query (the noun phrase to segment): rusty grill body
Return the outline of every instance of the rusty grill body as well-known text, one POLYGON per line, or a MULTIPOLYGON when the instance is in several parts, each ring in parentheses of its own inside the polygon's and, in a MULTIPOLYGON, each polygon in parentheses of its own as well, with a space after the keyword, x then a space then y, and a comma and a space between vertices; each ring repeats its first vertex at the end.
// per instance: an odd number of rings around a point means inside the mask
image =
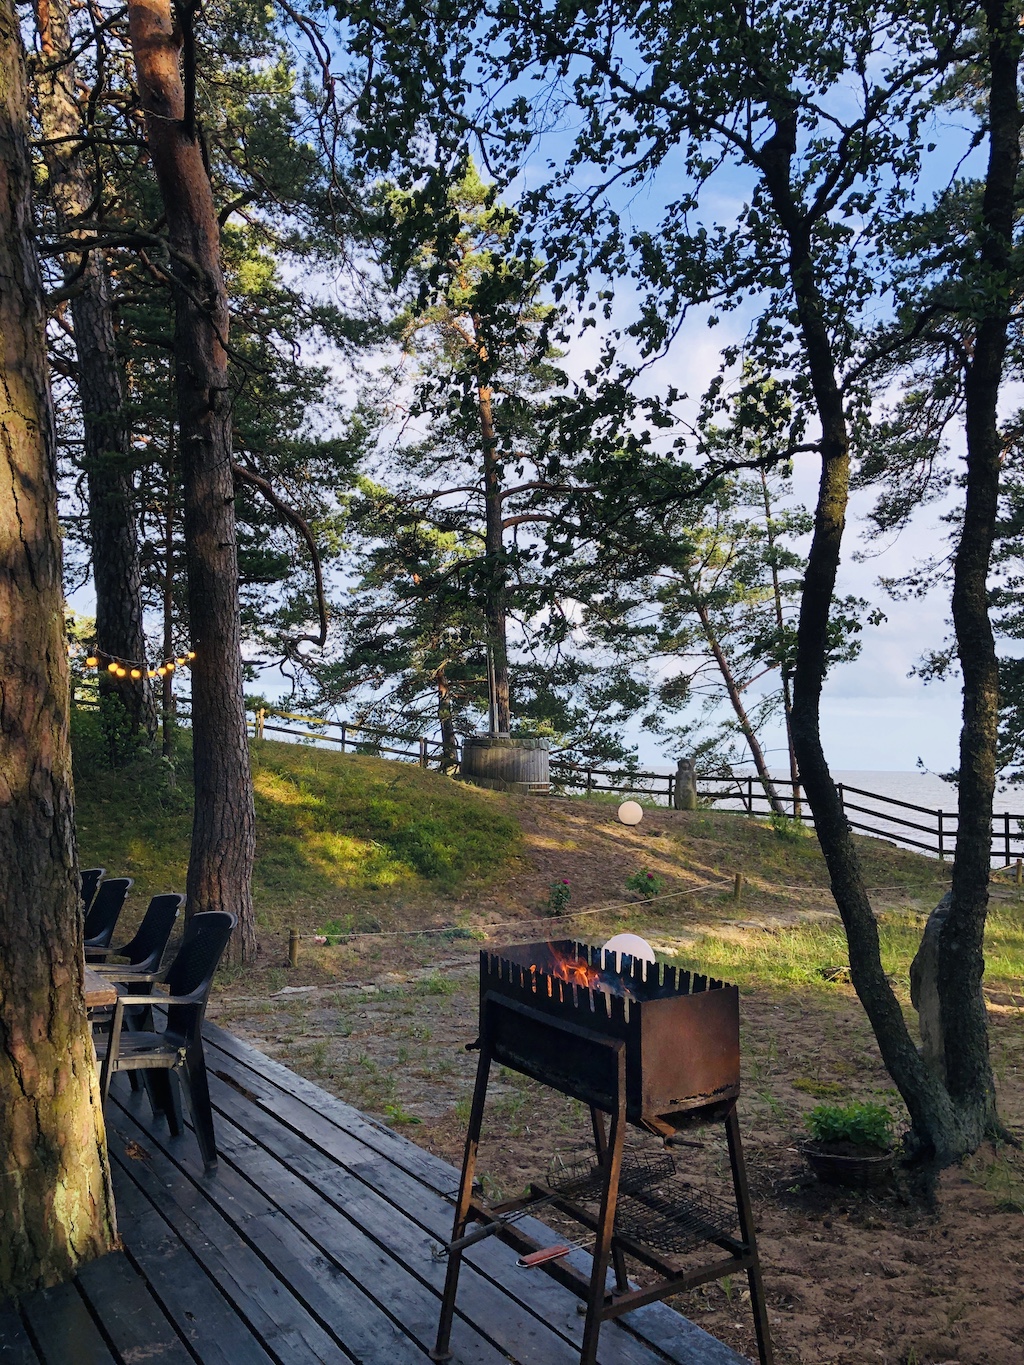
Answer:
POLYGON ((737 987, 702 975, 611 954, 576 940, 520 945, 480 954, 480 1015, 479 1060, 459 1192, 434 1359, 447 1361, 462 1253, 470 1244, 495 1234, 588 1300, 580 1365, 596 1365, 600 1323, 658 1299, 743 1270, 747 1273, 761 1365, 772 1365, 772 1350, 736 1113, 739 1090, 739 1008, 737 987), (591 1180, 535 1182, 525 1198, 491 1206, 474 1197, 473 1182, 490 1067, 496 1061, 590 1106, 595 1144, 591 1180), (687 1142, 679 1135, 689 1127, 719 1122, 726 1128, 736 1205, 734 1211, 694 1202, 688 1181, 672 1176, 657 1187, 623 1157, 628 1124, 659 1135, 668 1146, 687 1142), (586 1277, 563 1260, 569 1248, 547 1248, 523 1231, 518 1221, 539 1205, 556 1207, 595 1233, 591 1274, 586 1277), (626 1253, 660 1274, 658 1284, 640 1290, 626 1277, 626 1253), (696 1268, 680 1263, 680 1255, 708 1242, 728 1254, 696 1268), (616 1284, 610 1293, 605 1282, 611 1264, 616 1284), (471 1220, 482 1225, 467 1233, 471 1220))
POLYGON ((663 1135, 700 1121, 739 1094, 739 1015, 737 987, 666 965, 613 955, 576 941, 527 944, 481 955, 480 988, 482 1021, 491 999, 508 1007, 493 1012, 492 1041, 494 1060, 611 1114, 616 1104, 617 1064, 609 1050, 594 1047, 591 1035, 621 1041, 625 1046, 626 1120, 663 1135), (598 974, 590 987, 554 975, 554 971, 584 974, 588 968, 598 974), (568 1030, 551 1028, 554 1021, 573 1026, 568 1030))

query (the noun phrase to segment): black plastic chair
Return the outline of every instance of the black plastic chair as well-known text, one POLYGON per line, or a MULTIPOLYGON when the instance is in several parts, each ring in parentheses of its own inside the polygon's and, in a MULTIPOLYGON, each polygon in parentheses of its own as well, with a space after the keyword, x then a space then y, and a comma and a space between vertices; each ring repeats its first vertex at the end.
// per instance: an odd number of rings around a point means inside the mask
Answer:
POLYGON ((138 980, 148 974, 159 974, 167 944, 185 898, 177 892, 153 896, 133 938, 119 947, 86 948, 86 959, 99 973, 117 980, 138 980), (128 960, 123 964, 113 964, 109 960, 113 955, 128 960))
POLYGON ((132 878, 113 878, 101 882, 96 892, 90 908, 85 918, 84 931, 85 948, 108 948, 128 892, 133 884, 132 878))
POLYGON ((225 912, 208 912, 195 915, 188 925, 178 951, 165 976, 170 995, 120 995, 114 1007, 109 1037, 97 1039, 97 1054, 102 1057, 100 1083, 102 1099, 105 1103, 114 1071, 144 1071, 155 1110, 166 1115, 172 1135, 180 1135, 183 1129, 179 1091, 170 1080, 172 1070, 184 1090, 206 1171, 211 1173, 218 1163, 202 1036, 202 1026, 213 978, 238 917, 225 912), (166 1025, 163 1032, 124 1030, 125 1010, 140 1005, 147 1008, 157 1005, 167 1005, 166 1025))
POLYGON ((83 914, 88 913, 96 893, 99 884, 105 873, 105 869, 101 867, 82 870, 80 874, 80 890, 83 914))

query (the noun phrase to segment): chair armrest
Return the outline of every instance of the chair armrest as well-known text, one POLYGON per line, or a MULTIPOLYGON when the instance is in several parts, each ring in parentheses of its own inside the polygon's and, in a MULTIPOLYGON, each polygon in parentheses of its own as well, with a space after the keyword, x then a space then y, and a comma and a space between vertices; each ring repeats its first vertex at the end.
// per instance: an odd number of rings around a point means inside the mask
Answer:
POLYGON ((119 982, 162 982, 166 973, 160 972, 139 972, 129 967, 120 967, 115 964, 100 964, 92 968, 97 974, 119 982))

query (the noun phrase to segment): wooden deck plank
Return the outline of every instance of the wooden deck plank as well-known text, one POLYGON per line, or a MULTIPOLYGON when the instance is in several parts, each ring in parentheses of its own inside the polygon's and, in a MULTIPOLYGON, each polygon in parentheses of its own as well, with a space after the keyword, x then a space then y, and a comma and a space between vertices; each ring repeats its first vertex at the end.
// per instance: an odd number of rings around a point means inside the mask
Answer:
POLYGON ((114 1166, 115 1196, 119 1213, 122 1235, 129 1258, 138 1268, 163 1309, 203 1365, 275 1365, 279 1358, 266 1352, 249 1327, 205 1272, 178 1231, 163 1219, 143 1193, 120 1167, 114 1166))
POLYGON ((35 1293, 25 1298, 22 1304, 22 1311, 36 1345, 39 1359, 43 1365, 115 1365, 122 1365, 102 1336, 73 1282, 67 1282, 35 1293))
MULTIPOLYGON (((389 1244, 418 1275, 441 1292, 446 1268, 431 1255, 431 1247, 451 1236, 452 1207, 407 1173, 379 1160, 355 1139, 323 1123, 307 1111, 291 1117, 304 1126, 303 1137, 285 1127, 287 1120, 279 1102, 276 1113, 267 1115, 216 1077, 210 1084, 217 1110, 233 1119, 261 1145, 276 1153, 290 1174, 299 1175, 345 1217, 357 1219, 363 1228, 385 1228, 389 1244)), ((524 1310, 560 1335, 569 1347, 569 1360, 577 1359, 583 1328, 576 1295, 542 1273, 529 1274, 516 1266, 516 1252, 492 1239, 467 1252, 458 1307, 488 1331, 495 1320, 505 1329, 497 1343, 520 1358, 533 1340, 523 1332, 536 1332, 536 1321, 523 1328, 524 1310), (485 1293, 473 1275, 490 1281, 485 1293), (507 1297, 503 1307, 495 1298, 495 1292, 507 1297)), ((601 1333, 608 1357, 624 1365, 657 1365, 664 1357, 637 1343, 618 1323, 608 1323, 601 1333)), ((540 1344, 539 1365, 551 1358, 553 1345, 540 1344)))
POLYGON ((111 1142, 112 1152, 123 1171, 123 1133, 150 1152, 149 1160, 132 1163, 129 1174, 139 1193, 166 1221, 180 1245, 186 1245, 198 1271, 223 1300, 223 1311, 216 1316, 245 1326, 258 1360, 300 1365, 347 1365, 353 1358, 329 1335, 291 1290, 238 1233, 209 1200, 150 1144, 149 1134, 128 1123, 122 1111, 115 1118, 116 1133, 111 1142))
POLYGON ((145 1284, 122 1252, 113 1252, 84 1265, 77 1277, 78 1287, 96 1319, 100 1321, 117 1354, 129 1365, 144 1361, 148 1365, 194 1365, 193 1358, 149 1292, 145 1284))
POLYGON ((15 1307, 0 1307, 0 1365, 38 1365, 38 1356, 31 1343, 20 1316, 15 1307))
MULTIPOLYGON (((299 1221, 322 1251, 353 1274, 360 1260, 380 1264, 380 1273, 364 1281, 368 1290, 384 1305, 400 1306, 401 1321, 425 1350, 432 1348, 436 1333, 443 1274, 422 1274, 423 1267, 433 1264, 428 1240, 414 1224, 380 1201, 364 1221, 355 1200, 366 1188, 351 1177, 352 1196, 341 1207, 332 1200, 330 1191, 316 1188, 277 1160, 222 1115, 218 1124, 224 1153, 244 1172, 246 1179, 259 1181, 289 1216, 299 1221)), ((507 1365, 508 1353, 493 1344, 466 1305, 460 1305, 452 1332, 453 1361, 469 1365, 507 1365)), ((537 1361, 553 1358, 547 1332, 537 1361)), ((517 1326, 513 1312, 511 1325, 506 1318, 502 1337, 517 1326)), ((328 1177, 341 1170, 333 1162, 328 1177)), ((480 1309, 497 1307, 493 1301, 480 1309)))
MULTIPOLYGON (((280 1124, 277 1133, 256 1127, 259 1142, 252 1142, 253 1133, 243 1134, 221 1114, 228 1154, 245 1166, 250 1178, 264 1172, 287 1209, 306 1210, 304 1225, 311 1219, 322 1232, 325 1249, 342 1249, 351 1238, 373 1239, 401 1263, 405 1278, 401 1296, 403 1319, 413 1298, 418 1306, 417 1336, 427 1349, 433 1348, 446 1269, 432 1254, 435 1241, 411 1216, 411 1212, 395 1207, 332 1159, 298 1150, 298 1141, 280 1124)), ((486 1358, 498 1362, 512 1356, 523 1365, 539 1365, 564 1360, 565 1365, 574 1365, 579 1351, 558 1340, 557 1324, 532 1311, 533 1305, 524 1305, 504 1288, 493 1284, 471 1264, 466 1266, 458 1304, 459 1327, 453 1342, 475 1327, 495 1344, 486 1346, 486 1358)))
MULTIPOLYGON (((434 1190, 448 1195, 457 1183, 458 1173, 445 1162, 295 1074, 242 1039, 209 1024, 209 1064, 268 1112, 274 1112, 284 1097, 299 1098, 309 1113, 324 1119, 331 1129, 354 1138, 368 1149, 368 1162, 380 1155, 434 1190)), ((605 1333, 617 1325, 677 1365, 746 1365, 748 1359, 661 1302, 635 1310, 615 1324, 606 1324, 605 1333)), ((537 1219, 523 1220, 523 1230, 543 1240, 551 1232, 537 1219)), ((578 1269, 590 1268, 587 1253, 575 1253, 571 1259, 578 1269)), ((333 1136, 323 1145, 339 1158, 342 1151, 333 1136)), ((543 1280, 549 1286, 555 1283, 544 1275, 543 1280)), ((450 1226, 439 1235, 450 1236, 450 1226)), ((528 1298, 539 1291, 531 1288, 528 1298)), ((351 1155, 344 1158, 352 1166, 351 1155)))
MULTIPOLYGON (((223 1155, 218 1175, 209 1185, 226 1217, 243 1221, 248 1237, 253 1228, 257 1205, 271 1196, 280 1199, 278 1218, 300 1218, 303 1231, 315 1236, 319 1250, 344 1264, 359 1247, 368 1259, 361 1267, 367 1291, 381 1298, 381 1307, 394 1313, 410 1331, 410 1309, 420 1308, 413 1316, 419 1325, 416 1359, 422 1362, 433 1345, 445 1268, 431 1258, 428 1239, 417 1229, 415 1253, 434 1278, 432 1287, 408 1265, 409 1243, 402 1235, 403 1215, 382 1200, 372 1212, 382 1240, 371 1239, 318 1193, 266 1153, 263 1148, 220 1118, 218 1132, 223 1155), (247 1191, 240 1182, 244 1175, 255 1187, 247 1191)), ((460 1304, 460 1318, 470 1317, 480 1330, 461 1324, 454 1339, 469 1361, 480 1358, 488 1365, 507 1359, 506 1350, 524 1365, 574 1365, 579 1353, 565 1345, 547 1325, 528 1312, 517 1301, 482 1279, 467 1279, 467 1300, 460 1304), (494 1336, 501 1350, 487 1343, 494 1336)), ((198 1176, 200 1165, 193 1138, 169 1139, 156 1131, 143 1140, 157 1141, 185 1172, 198 1176)), ((335 1162, 327 1162, 325 1172, 341 1170, 335 1162)), ((381 1335, 373 1340, 378 1350, 384 1346, 381 1335)))
MULTIPOLYGON (((271 1110, 283 1095, 295 1098, 340 1131, 357 1138, 365 1146, 441 1194, 449 1194, 457 1184, 458 1174, 448 1163, 329 1094, 260 1051, 254 1045, 209 1022, 205 1025, 209 1066, 223 1071, 228 1079, 271 1110)), ((705 1358, 708 1365, 749 1365, 747 1359, 666 1305, 658 1302, 636 1310, 617 1322, 620 1327, 677 1365, 703 1365, 705 1358)), ((542 1224, 533 1219, 523 1222, 523 1229, 540 1238, 547 1234, 542 1224)), ((586 1254, 576 1253, 572 1259, 579 1269, 586 1265, 586 1254)))
POLYGON ((139 1124, 137 1139, 162 1152, 159 1167, 162 1174, 172 1162, 179 1180, 203 1185, 199 1192, 285 1283, 312 1315, 354 1359, 372 1358, 373 1353, 398 1365, 424 1365, 427 1353, 409 1337, 400 1322, 402 1307, 400 1298, 394 1303, 395 1315, 388 1314, 360 1285, 360 1280, 371 1286, 375 1277, 387 1273, 400 1280, 408 1278, 370 1243, 371 1256, 355 1265, 352 1277, 325 1257, 299 1224, 274 1203, 260 1181, 249 1182, 224 1159, 214 1177, 205 1178, 192 1134, 172 1139, 146 1112, 142 1096, 129 1104, 131 1117, 139 1124))

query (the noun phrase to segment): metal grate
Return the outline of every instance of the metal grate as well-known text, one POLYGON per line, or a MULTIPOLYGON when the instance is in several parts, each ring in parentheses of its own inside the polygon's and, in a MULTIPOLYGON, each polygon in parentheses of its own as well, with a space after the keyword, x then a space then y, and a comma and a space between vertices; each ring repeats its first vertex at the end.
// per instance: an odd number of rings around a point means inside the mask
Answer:
MULTIPOLYGON (((549 1168, 548 1185, 562 1196, 587 1202, 599 1200, 604 1186, 604 1173, 591 1152, 567 1163, 558 1161, 549 1168)), ((641 1191, 672 1178, 676 1170, 675 1162, 670 1155, 656 1154, 633 1148, 623 1150, 619 1190, 621 1194, 641 1191)))
MULTIPOLYGON (((735 1219, 733 1212, 677 1174, 675 1162, 671 1156, 627 1148, 623 1156, 615 1225, 616 1232, 648 1247, 668 1254, 681 1254, 703 1243, 731 1235, 735 1219)), ((552 1166, 549 1173, 549 1185, 565 1198, 585 1203, 598 1203, 603 1189, 603 1173, 592 1155, 552 1166)))

